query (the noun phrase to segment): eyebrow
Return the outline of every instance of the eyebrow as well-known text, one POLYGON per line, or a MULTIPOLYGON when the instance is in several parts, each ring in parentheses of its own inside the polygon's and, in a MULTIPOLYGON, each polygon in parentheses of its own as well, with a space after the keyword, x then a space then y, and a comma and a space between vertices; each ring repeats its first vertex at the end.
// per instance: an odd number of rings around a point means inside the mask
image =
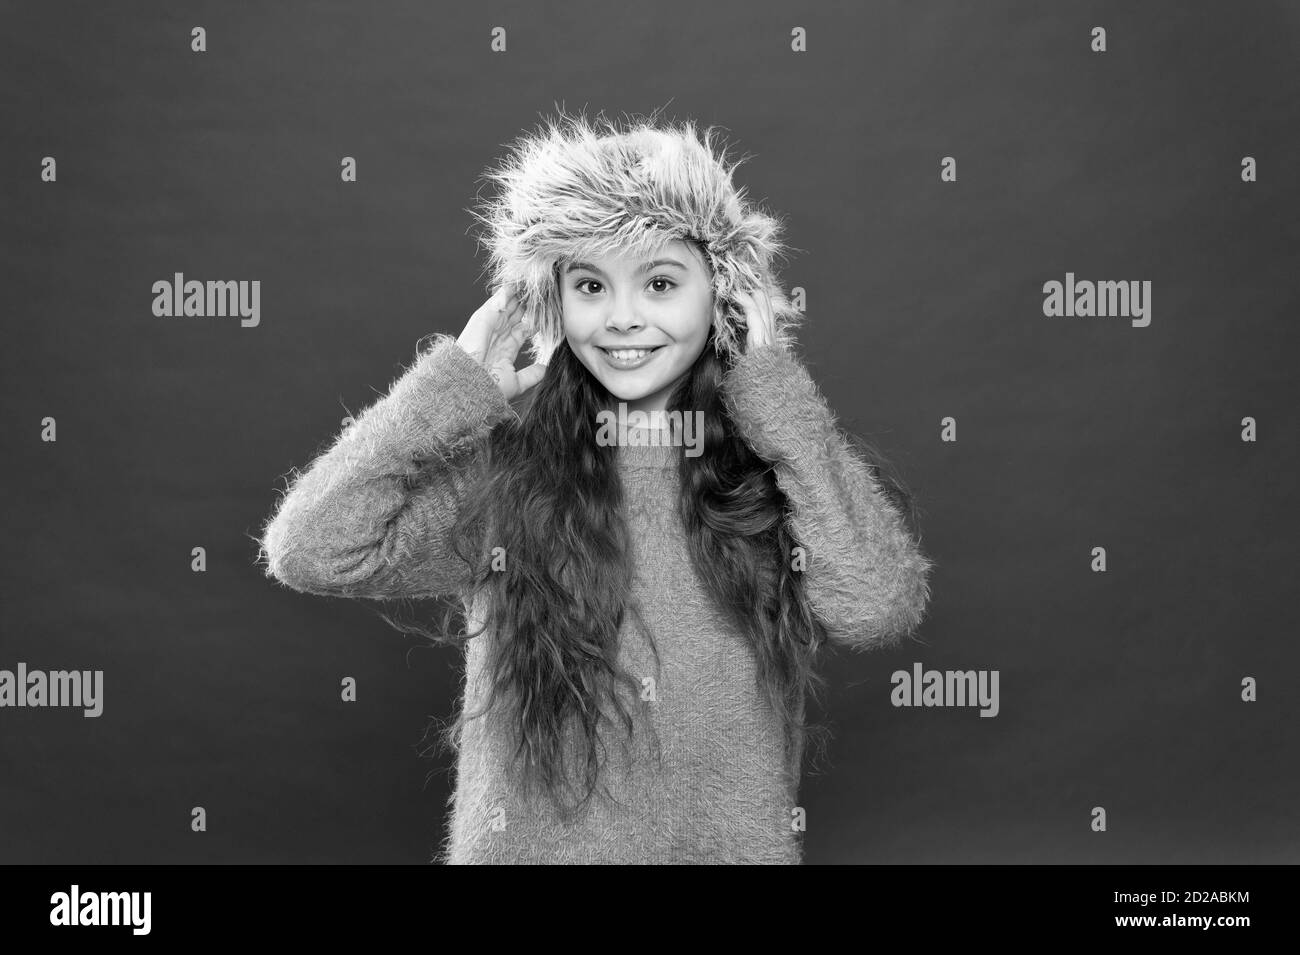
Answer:
MULTIPOLYGON (((660 266, 674 266, 685 271, 687 267, 676 259, 659 259, 643 264, 635 274, 642 274, 660 266)), ((588 270, 603 275, 600 269, 588 263, 579 261, 570 263, 566 269, 565 274, 581 270, 588 270)))

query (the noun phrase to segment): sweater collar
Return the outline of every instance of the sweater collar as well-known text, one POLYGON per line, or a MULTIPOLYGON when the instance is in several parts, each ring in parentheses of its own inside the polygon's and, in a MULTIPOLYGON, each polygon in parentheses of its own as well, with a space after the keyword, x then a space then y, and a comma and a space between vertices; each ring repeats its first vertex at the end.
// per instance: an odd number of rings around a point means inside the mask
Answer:
MULTIPOLYGON (((617 448, 618 459, 621 467, 640 470, 649 469, 661 470, 675 468, 683 449, 669 444, 647 445, 636 445, 624 444, 617 448)), ((666 435, 667 431, 660 433, 666 435)))

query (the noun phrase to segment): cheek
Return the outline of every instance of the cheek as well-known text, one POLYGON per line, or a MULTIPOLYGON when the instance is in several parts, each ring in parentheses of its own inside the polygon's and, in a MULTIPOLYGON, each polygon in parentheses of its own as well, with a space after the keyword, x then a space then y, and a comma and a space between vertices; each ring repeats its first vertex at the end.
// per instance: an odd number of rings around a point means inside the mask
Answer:
POLYGON ((591 333, 590 322, 584 321, 581 309, 572 307, 565 303, 561 304, 561 326, 566 336, 574 341, 581 341, 589 337, 591 333))
POLYGON ((702 342, 707 336, 714 322, 714 308, 711 300, 698 312, 692 324, 692 341, 702 342))
POLYGON ((696 342, 706 337, 713 323, 714 309, 712 296, 695 301, 674 316, 674 337, 681 341, 696 342))

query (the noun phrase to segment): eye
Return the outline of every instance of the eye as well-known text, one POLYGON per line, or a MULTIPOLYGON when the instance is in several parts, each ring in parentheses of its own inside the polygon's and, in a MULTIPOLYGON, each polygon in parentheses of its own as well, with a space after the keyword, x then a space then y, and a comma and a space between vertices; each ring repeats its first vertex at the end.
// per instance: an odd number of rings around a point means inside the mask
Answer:
MULTIPOLYGON (((668 277, 660 276, 650 280, 649 285, 654 286, 659 283, 665 283, 669 288, 661 289, 657 289, 657 291, 665 292, 672 288, 677 287, 677 283, 668 277)), ((598 280, 588 279, 582 279, 575 283, 575 289, 582 291, 584 286, 589 285, 593 285, 600 289, 601 284, 598 280)), ((594 292, 586 292, 583 294, 597 294, 594 292)))

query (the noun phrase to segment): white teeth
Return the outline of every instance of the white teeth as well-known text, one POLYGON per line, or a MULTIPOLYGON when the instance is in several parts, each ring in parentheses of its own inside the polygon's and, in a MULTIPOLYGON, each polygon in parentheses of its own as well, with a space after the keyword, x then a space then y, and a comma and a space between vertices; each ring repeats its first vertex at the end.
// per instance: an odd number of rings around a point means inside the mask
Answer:
POLYGON ((650 353, 651 349, 642 349, 638 350, 610 350, 609 354, 614 358, 618 360, 636 360, 650 353))

